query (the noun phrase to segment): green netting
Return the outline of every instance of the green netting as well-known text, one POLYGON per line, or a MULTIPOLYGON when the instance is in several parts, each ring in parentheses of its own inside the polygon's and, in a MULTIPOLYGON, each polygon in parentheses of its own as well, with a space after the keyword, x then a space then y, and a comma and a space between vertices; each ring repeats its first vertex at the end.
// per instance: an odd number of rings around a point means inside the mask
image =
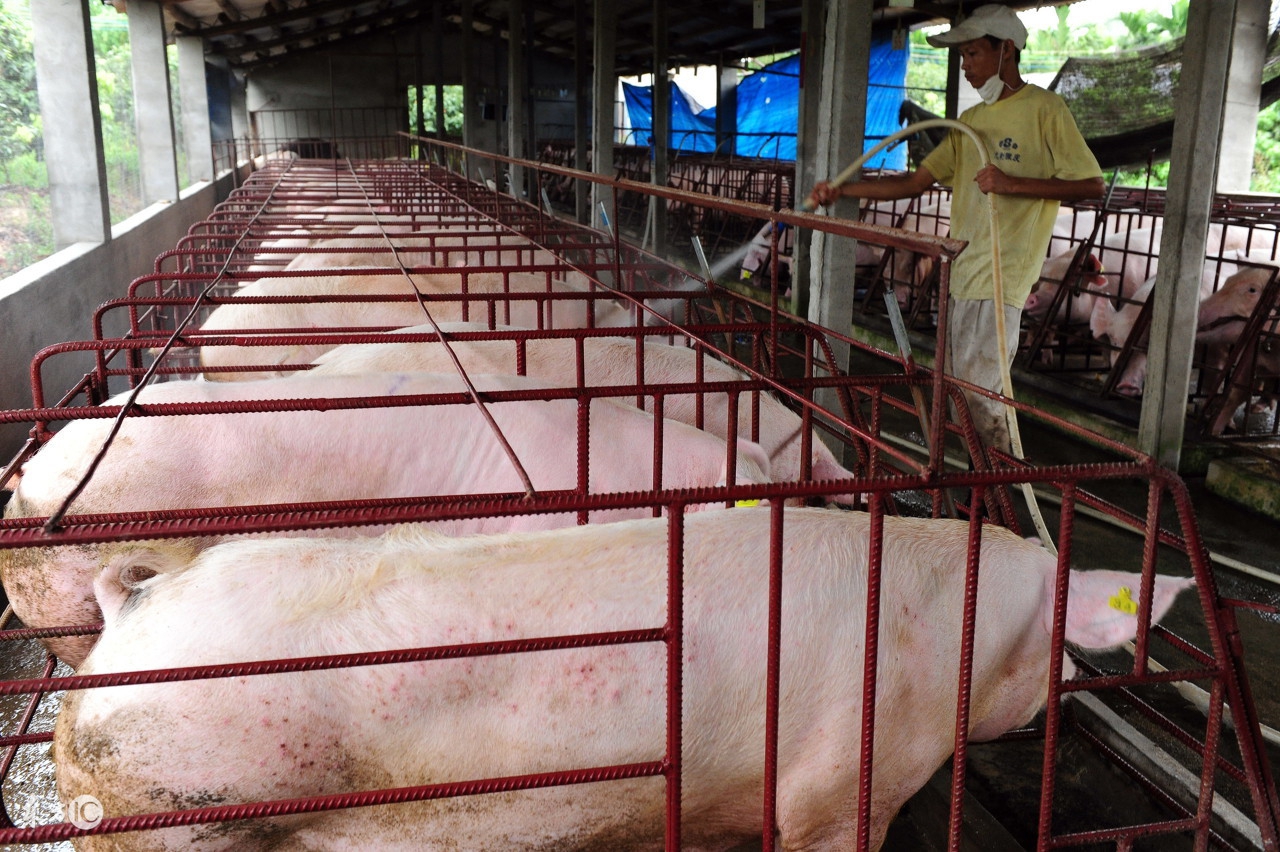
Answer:
MULTIPOLYGON (((1171 147, 1176 91, 1180 75, 1184 41, 1180 39, 1166 45, 1129 52, 1112 57, 1071 58, 1066 61, 1049 87, 1064 98, 1096 157, 1104 168, 1145 163, 1149 160, 1167 159, 1171 147)), ((1263 70, 1263 87, 1260 106, 1268 106, 1280 97, 1280 27, 1271 35, 1263 70)))

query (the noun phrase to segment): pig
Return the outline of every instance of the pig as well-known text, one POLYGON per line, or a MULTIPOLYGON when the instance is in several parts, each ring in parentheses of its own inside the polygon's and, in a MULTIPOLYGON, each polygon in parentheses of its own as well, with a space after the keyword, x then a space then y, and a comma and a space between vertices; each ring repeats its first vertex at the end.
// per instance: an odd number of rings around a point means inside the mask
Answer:
MULTIPOLYGON (((1056 323, 1083 323, 1089 321, 1093 310, 1096 289, 1101 288, 1107 281, 1102 276, 1102 265, 1095 254, 1088 254, 1082 259, 1080 283, 1084 286, 1078 287, 1073 283, 1058 306, 1052 321, 1056 323)), ((1042 320, 1046 317, 1060 288, 1064 283, 1076 250, 1070 249, 1045 261, 1040 277, 1024 304, 1024 312, 1033 319, 1042 320)))
POLYGON ((1085 208, 1076 208, 1061 206, 1057 215, 1048 251, 1053 256, 1075 249, 1078 243, 1092 236, 1097 218, 1097 211, 1085 208))
MULTIPOLYGON (((1157 220, 1153 226, 1114 233, 1106 238, 1097 256, 1107 274, 1116 278, 1103 290, 1112 297, 1131 298, 1133 292, 1157 273, 1163 225, 1162 220, 1157 220)), ((1206 260, 1200 295, 1201 300, 1210 294, 1219 273, 1214 267, 1219 258, 1234 257, 1239 250, 1245 248, 1249 239, 1248 228, 1211 224, 1208 229, 1207 240, 1208 259, 1206 260)), ((1229 274, 1235 268, 1228 263, 1224 274, 1229 274)))
MULTIPOLYGON (((60 800, 95 795, 108 817, 662 760, 665 740, 665 646, 643 643, 68 692, 58 719, 53 750, 60 800)), ((373 540, 271 539, 228 541, 188 561, 161 542, 116 554, 97 585, 106 628, 81 672, 96 674, 652 628, 667 623, 668 522, 658 519, 518 535, 442 539, 401 527, 373 540)), ((870 519, 865 513, 784 508, 777 836, 765 849, 833 851, 856 847, 863 652, 870 519)), ((770 510, 741 508, 688 516, 683 539, 682 849, 728 849, 761 836, 770 537, 770 510)), ((159 850, 376 849, 661 850, 664 785, 657 777, 245 821, 128 835, 135 849, 159 850)), ((968 529, 961 521, 885 517, 870 843, 878 848, 895 813, 952 755, 968 529)), ((1057 562, 1044 549, 998 527, 982 531, 969 739, 986 741, 1027 723, 1047 701, 1057 562)), ((1112 647, 1136 636, 1138 617, 1108 603, 1142 585, 1136 573, 1072 570, 1066 606, 1066 639, 1085 648, 1112 647)), ((1155 577, 1153 619, 1160 618, 1191 579, 1155 577)), ((107 834, 79 839, 82 851, 116 848, 107 834)))
MULTIPOLYGON (((933 258, 920 256, 898 248, 894 253, 886 273, 900 308, 906 309, 911 305, 913 296, 919 297, 924 295, 922 289, 932 273, 933 267, 933 258)), ((899 227, 930 236, 947 236, 950 232, 951 203, 949 197, 932 204, 926 205, 906 215, 899 227)))
MULTIPOLYGON (((1246 266, 1226 280, 1219 290, 1200 303, 1196 336, 1197 343, 1206 345, 1202 370, 1201 386, 1207 395, 1215 395, 1226 379, 1225 399, 1213 420, 1208 425, 1208 433, 1214 436, 1221 435, 1231 422, 1238 408, 1250 399, 1253 387, 1232 383, 1226 372, 1231 365, 1231 350, 1238 345, 1246 324, 1255 312, 1267 285, 1276 273, 1275 267, 1271 264, 1259 266, 1246 266)), ((1280 375, 1280 356, 1273 345, 1258 347, 1256 339, 1239 356, 1254 363, 1253 373, 1272 376, 1280 375)), ((1263 408, 1275 404, 1270 397, 1263 399, 1263 408)))
MULTIPOLYGON (((386 245, 377 226, 366 225, 353 228, 351 237, 312 241, 309 251, 301 253, 288 263, 287 269, 320 269, 340 267, 394 267, 398 264, 407 267, 434 267, 551 265, 561 263, 554 254, 539 248, 528 239, 514 234, 494 234, 462 236, 437 235, 427 236, 419 235, 393 236, 392 245, 398 250, 394 255, 386 245), (337 249, 374 249, 378 251, 337 251, 337 249)), ((575 276, 586 277, 567 269, 561 277, 575 276)))
MULTIPOLYGON (((415 301, 392 302, 321 302, 282 304, 228 303, 215 308, 200 328, 204 332, 250 332, 256 329, 319 330, 328 328, 379 327, 399 328, 419 324, 425 319, 424 307, 415 301)), ((596 327, 619 327, 633 325, 630 309, 614 299, 539 301, 523 298, 495 304, 497 323, 523 326, 561 328, 587 327, 593 314, 596 327)), ((236 293, 239 297, 404 294, 412 292, 408 282, 400 275, 319 275, 311 277, 267 277, 245 285, 236 293)), ((294 365, 310 363, 337 344, 304 343, 289 345, 255 346, 205 346, 199 355, 206 379, 231 381, 288 374, 291 370, 230 373, 219 368, 249 365, 294 365)), ((511 273, 483 272, 467 276, 467 292, 476 294, 517 293, 585 293, 589 289, 539 273, 515 272, 511 273)), ((461 291, 462 276, 454 272, 429 274, 415 273, 410 276, 419 291, 427 294, 431 316, 437 321, 463 320, 464 300, 447 297, 461 291)), ((488 303, 470 302, 468 319, 488 320, 488 303)))
MULTIPOLYGON (((1101 295, 1095 299, 1090 319, 1090 332, 1096 339, 1108 341, 1111 348, 1108 356, 1114 369, 1121 350, 1127 341, 1156 281, 1155 275, 1146 281, 1117 309, 1107 297, 1101 295)), ((1145 381, 1146 353, 1135 348, 1116 385, 1116 391, 1122 395, 1136 397, 1142 394, 1145 381)), ((1138 344, 1145 347, 1146 333, 1138 344)))
MULTIPOLYGON (((474 404, 372 409, 125 418, 121 433, 69 513, 79 514, 375 498, 522 492, 523 483, 474 404)), ((0 576, 16 613, 29 628, 94 623, 98 618, 89 587, 111 543, 84 546, 0 550, 0 576)), ((461 392, 465 387, 457 376, 379 373, 370 375, 298 377, 232 384, 186 381, 147 386, 138 398, 142 404, 413 395, 461 392)), ((490 403, 488 409, 539 492, 577 487, 577 401, 490 403)), ((652 490, 654 418, 641 410, 599 398, 590 405, 588 489, 593 493, 652 490)), ((59 507, 103 443, 112 421, 86 418, 68 423, 24 465, 21 479, 5 509, 5 518, 46 517, 59 507)), ((728 455, 724 440, 672 420, 663 424, 662 488, 711 487, 726 481, 728 455)), ((576 523, 576 513, 554 513, 441 521, 434 524, 450 535, 544 528, 576 523)), ((760 446, 740 439, 735 479, 739 482, 767 482, 768 460, 760 446)), ((538 389, 546 385, 528 377, 478 376, 472 378, 479 390, 538 389)), ((70 666, 79 665, 93 638, 50 639, 47 646, 70 666)), ((592 513, 592 520, 611 520, 649 513, 638 509, 592 513)), ((184 540, 183 547, 193 551, 210 542, 184 540)))
POLYGON ((1202 300, 1199 306, 1196 339, 1198 343, 1230 346, 1238 340, 1241 331, 1256 309, 1265 287, 1275 273, 1275 267, 1265 266, 1245 266, 1228 278, 1218 290, 1202 300))
MULTIPOLYGON (((737 428, 729 426, 728 393, 702 394, 702 418, 699 422, 697 394, 675 394, 665 397, 663 416, 705 429, 724 439, 731 433, 759 442, 768 455, 771 477, 776 481, 799 481, 802 474, 802 419, 768 392, 759 393, 759 437, 751 436, 751 393, 740 394, 737 428)), ((337 375, 378 371, 411 371, 447 373, 456 369, 447 349, 439 342, 407 343, 344 344, 320 356, 306 376, 337 375)), ((699 354, 688 347, 646 341, 643 354, 644 382, 655 385, 697 382, 700 363, 704 382, 740 382, 749 377, 716 358, 699 354)), ((637 383, 636 341, 622 338, 587 338, 582 341, 585 386, 633 385, 637 383)), ((577 343, 571 338, 532 339, 525 343, 525 374, 553 385, 569 387, 578 385, 577 343)), ((450 347, 468 373, 514 374, 517 370, 515 341, 452 341, 450 347)), ((812 436, 812 478, 816 480, 851 478, 855 475, 841 466, 824 443, 812 436)), ((485 331, 487 326, 476 323, 441 323, 443 334, 485 331)), ((432 333, 430 324, 401 329, 399 333, 432 333)), ((652 411, 652 398, 644 399, 645 407, 652 411)))
MULTIPOLYGON (((1090 330, 1095 338, 1108 340, 1112 348, 1109 354, 1112 366, 1116 365, 1121 350, 1127 341, 1146 301, 1156 282, 1156 275, 1148 279, 1118 307, 1113 306, 1108 296, 1109 282, 1106 288, 1094 288, 1100 291, 1095 299, 1090 319, 1090 330)), ((1147 333, 1144 332, 1117 382, 1116 391, 1123 395, 1136 397, 1142 394, 1145 383, 1147 333)), ((1202 297, 1211 292, 1219 269, 1229 274, 1236 268, 1233 263, 1206 261, 1202 271, 1200 292, 1202 297)))

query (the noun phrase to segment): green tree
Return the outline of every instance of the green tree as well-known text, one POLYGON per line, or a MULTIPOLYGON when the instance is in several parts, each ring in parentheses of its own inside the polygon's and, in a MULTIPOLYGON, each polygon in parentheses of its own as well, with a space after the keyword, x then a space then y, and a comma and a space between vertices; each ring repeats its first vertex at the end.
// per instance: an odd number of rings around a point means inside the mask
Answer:
POLYGON ((0 5, 0 167, 6 183, 10 182, 9 163, 20 155, 37 148, 39 144, 39 111, 35 86, 35 66, 27 22, 0 5))
POLYGON ((1156 10, 1143 10, 1119 13, 1118 19, 1126 28, 1127 34, 1116 42, 1121 49, 1132 49, 1162 44, 1185 36, 1188 22, 1188 0, 1178 0, 1172 6, 1168 15, 1156 10))
MULTIPOLYGON (((444 136, 458 137, 462 136, 464 102, 462 86, 456 85, 447 85, 443 87, 445 129, 444 136)), ((436 90, 434 85, 423 86, 423 105, 424 133, 435 133, 435 98, 436 90)), ((408 90, 409 124, 410 128, 416 128, 417 116, 417 86, 410 86, 408 90)))

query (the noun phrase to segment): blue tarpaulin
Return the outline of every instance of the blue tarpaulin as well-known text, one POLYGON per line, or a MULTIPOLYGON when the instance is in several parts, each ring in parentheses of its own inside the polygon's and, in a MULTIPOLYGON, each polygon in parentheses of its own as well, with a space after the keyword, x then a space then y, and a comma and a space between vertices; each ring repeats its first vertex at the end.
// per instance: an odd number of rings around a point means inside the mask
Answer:
MULTIPOLYGON (((787 160, 795 160, 798 119, 800 58, 798 52, 744 78, 737 87, 737 133, 734 152, 740 156, 787 160)), ((864 151, 900 128, 898 113, 902 100, 910 45, 894 50, 890 33, 872 35, 864 151)), ((687 152, 709 152, 715 150, 715 108, 694 113, 685 94, 672 82, 672 150, 687 152)), ((624 84, 624 93, 631 124, 636 133, 628 142, 647 146, 652 140, 652 88, 624 84)), ((873 168, 906 169, 906 145, 899 145, 889 152, 879 154, 866 165, 873 168)))
MULTIPOLYGON (((671 87, 671 149, 683 152, 712 152, 715 147, 715 112, 714 108, 695 113, 687 96, 673 81, 671 87)), ((624 82, 623 86, 626 105, 633 133, 627 144, 647 146, 652 144, 652 87, 632 85, 624 82)))

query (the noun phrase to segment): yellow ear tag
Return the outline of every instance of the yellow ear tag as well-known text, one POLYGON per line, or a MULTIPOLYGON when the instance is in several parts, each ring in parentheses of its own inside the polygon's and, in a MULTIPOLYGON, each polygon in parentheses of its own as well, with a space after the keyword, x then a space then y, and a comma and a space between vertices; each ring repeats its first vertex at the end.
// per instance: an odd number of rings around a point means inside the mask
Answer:
POLYGON ((1138 608, 1137 603, 1131 596, 1131 588, 1122 585, 1118 590, 1118 594, 1109 598, 1108 602, 1109 606, 1122 612, 1129 614, 1136 614, 1138 608))
POLYGON ((761 501, 758 499, 746 499, 742 500, 738 500, 734 503, 736 507, 754 507, 759 506, 761 501))

